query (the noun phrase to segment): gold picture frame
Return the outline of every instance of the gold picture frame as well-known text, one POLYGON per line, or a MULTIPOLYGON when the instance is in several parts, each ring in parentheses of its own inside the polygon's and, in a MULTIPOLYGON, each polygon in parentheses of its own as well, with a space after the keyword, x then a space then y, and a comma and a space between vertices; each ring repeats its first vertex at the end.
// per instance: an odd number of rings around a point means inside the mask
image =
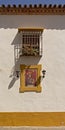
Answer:
POLYGON ((22 92, 41 92, 41 84, 40 86, 41 82, 41 72, 40 74, 41 70, 41 67, 42 69, 41 65, 27 65, 21 64, 20 67, 21 72, 20 73, 20 87, 19 91, 22 92))

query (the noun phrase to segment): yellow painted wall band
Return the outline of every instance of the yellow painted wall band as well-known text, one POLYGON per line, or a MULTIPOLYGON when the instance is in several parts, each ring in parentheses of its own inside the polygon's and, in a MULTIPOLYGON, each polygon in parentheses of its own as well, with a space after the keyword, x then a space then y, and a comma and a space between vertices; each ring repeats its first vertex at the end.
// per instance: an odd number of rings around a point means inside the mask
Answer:
POLYGON ((0 126, 47 126, 45 127, 52 126, 65 126, 65 112, 0 112, 0 126))

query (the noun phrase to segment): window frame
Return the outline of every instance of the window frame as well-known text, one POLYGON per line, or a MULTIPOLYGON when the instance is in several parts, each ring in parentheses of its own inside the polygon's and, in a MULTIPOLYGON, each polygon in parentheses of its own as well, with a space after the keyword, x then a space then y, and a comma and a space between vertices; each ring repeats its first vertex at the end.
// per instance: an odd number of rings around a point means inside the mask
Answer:
MULTIPOLYGON (((43 43, 42 42, 43 42, 42 36, 43 36, 43 28, 18 28, 18 31, 21 32, 20 37, 21 37, 21 49, 20 49, 20 56, 42 56, 43 50, 42 48, 43 48, 43 43), (38 46, 37 46, 38 48, 36 48, 38 52, 35 53, 35 54, 32 54, 31 53, 28 55, 22 53, 23 45, 22 44, 23 44, 23 35, 26 34, 26 31, 28 36, 28 33, 32 34, 32 35, 34 34, 34 35, 36 34, 40 36, 38 38, 39 38, 39 43, 38 43, 38 46), (36 33, 34 34, 34 33, 36 33), (33 33, 33 34, 32 33, 33 33)), ((33 49, 33 51, 36 51, 34 47, 31 47, 33 49), (34 48, 34 49, 33 49, 34 48)), ((34 43, 32 44, 34 46, 34 43)), ((38 39, 37 40, 38 40, 38 39)), ((25 49, 25 48, 24 49, 25 49)))

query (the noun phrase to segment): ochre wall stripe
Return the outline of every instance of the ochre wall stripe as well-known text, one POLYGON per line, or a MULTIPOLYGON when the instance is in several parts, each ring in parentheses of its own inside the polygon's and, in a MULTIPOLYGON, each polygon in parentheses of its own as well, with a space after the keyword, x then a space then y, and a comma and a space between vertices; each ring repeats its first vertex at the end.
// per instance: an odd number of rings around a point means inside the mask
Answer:
POLYGON ((65 126, 65 112, 0 112, 0 126, 47 126, 45 127, 52 126, 65 126))

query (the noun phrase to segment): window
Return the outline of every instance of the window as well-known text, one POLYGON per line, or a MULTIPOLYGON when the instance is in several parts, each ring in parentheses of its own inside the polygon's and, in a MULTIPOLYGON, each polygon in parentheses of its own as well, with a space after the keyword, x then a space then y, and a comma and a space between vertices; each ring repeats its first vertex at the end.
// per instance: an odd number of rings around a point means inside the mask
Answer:
POLYGON ((41 80, 41 76, 40 72, 41 70, 41 65, 28 65, 30 66, 24 65, 20 65, 21 72, 20 75, 20 92, 28 92, 32 91, 37 92, 41 92, 41 85, 40 84, 41 80))
POLYGON ((20 58, 23 54, 23 56, 41 56, 42 54, 42 44, 43 46, 42 41, 42 35, 43 29, 19 29, 20 34, 21 38, 21 41, 19 54, 20 58))

